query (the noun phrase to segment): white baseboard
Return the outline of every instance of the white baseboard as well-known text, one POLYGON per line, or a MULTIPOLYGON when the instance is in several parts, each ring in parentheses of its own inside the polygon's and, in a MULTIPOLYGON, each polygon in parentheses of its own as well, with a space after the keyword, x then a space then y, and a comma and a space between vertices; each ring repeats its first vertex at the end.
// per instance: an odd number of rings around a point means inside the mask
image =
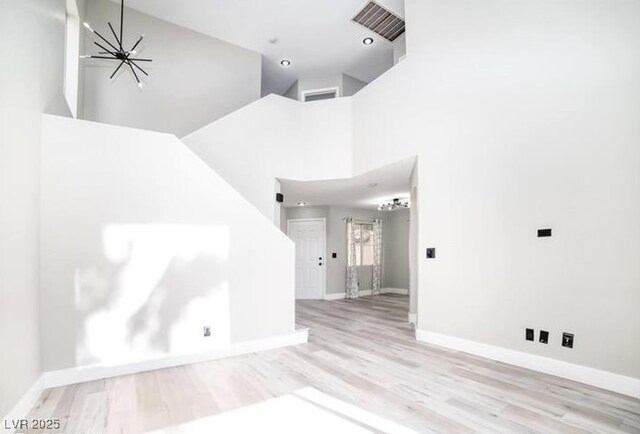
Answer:
MULTIPOLYGON (((393 288, 381 288, 380 292, 381 294, 390 293, 404 295, 409 295, 409 289, 393 288)), ((332 293, 324 295, 324 300, 335 300, 344 299, 347 295, 344 293, 332 293)), ((365 296, 372 296, 372 290, 361 290, 357 293, 360 297, 365 296)))
POLYGON ((408 315, 408 323, 412 324, 417 325, 417 314, 409 312, 408 315))
POLYGON ((633 378, 601 370, 541 356, 508 349, 501 347, 418 329, 416 333, 416 339, 422 342, 455 350, 518 366, 593 386, 630 396, 636 398, 640 398, 640 379, 633 378))
POLYGON ((381 288, 381 293, 387 293, 403 295, 409 295, 409 291, 408 289, 396 288, 381 288))
POLYGON ((203 353, 163 357, 139 362, 113 366, 106 366, 96 365, 44 372, 42 376, 42 385, 44 389, 91 381, 159 369, 225 358, 255 352, 268 350, 308 342, 308 329, 300 329, 290 334, 249 341, 234 343, 225 348, 203 353))
POLYGON ((2 420, 2 425, 0 425, 0 432, 5 433, 12 433, 16 430, 10 428, 5 430, 5 427, 11 427, 12 423, 25 418, 37 402, 44 388, 42 374, 27 391, 19 401, 7 415, 2 420))

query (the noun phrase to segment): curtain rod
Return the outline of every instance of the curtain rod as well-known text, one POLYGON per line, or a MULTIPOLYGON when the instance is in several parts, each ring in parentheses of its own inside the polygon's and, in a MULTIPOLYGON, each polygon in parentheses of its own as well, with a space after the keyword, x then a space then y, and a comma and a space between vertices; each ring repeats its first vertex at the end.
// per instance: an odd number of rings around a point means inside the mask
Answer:
MULTIPOLYGON (((352 220, 356 223, 373 223, 377 220, 380 221, 384 221, 381 219, 374 219, 370 220, 366 219, 354 219, 352 220)), ((349 219, 351 217, 345 217, 341 219, 344 221, 345 221, 349 219)))

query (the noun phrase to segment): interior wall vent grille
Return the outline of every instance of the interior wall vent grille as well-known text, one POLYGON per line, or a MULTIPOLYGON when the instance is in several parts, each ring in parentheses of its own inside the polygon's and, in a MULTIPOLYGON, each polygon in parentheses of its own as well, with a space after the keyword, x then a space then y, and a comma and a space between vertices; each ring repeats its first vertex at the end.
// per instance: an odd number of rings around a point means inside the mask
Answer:
POLYGON ((392 42, 405 32, 405 22, 403 19, 374 1, 369 1, 364 8, 351 20, 369 29, 388 40, 392 42))

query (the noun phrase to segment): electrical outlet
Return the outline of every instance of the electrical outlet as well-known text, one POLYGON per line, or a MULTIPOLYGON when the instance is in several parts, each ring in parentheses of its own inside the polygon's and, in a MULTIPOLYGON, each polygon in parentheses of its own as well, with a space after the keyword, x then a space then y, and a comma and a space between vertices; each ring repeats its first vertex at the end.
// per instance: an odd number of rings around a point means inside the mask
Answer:
POLYGON ((574 336, 573 334, 564 332, 566 333, 563 333, 562 344, 563 347, 572 348, 573 348, 574 336))
POLYGON ((534 329, 527 328, 525 337, 527 341, 534 341, 534 329))
POLYGON ((541 330, 539 336, 539 342, 545 344, 549 343, 548 342, 549 332, 544 330, 541 330))
POLYGON ((335 259, 337 258, 337 253, 332 253, 332 258, 335 259))
POLYGON ((436 249, 434 248, 427 248, 426 251, 426 258, 431 259, 436 258, 436 249))
POLYGON ((209 325, 203 327, 203 331, 204 337, 210 337, 211 335, 211 326, 207 326, 209 325))

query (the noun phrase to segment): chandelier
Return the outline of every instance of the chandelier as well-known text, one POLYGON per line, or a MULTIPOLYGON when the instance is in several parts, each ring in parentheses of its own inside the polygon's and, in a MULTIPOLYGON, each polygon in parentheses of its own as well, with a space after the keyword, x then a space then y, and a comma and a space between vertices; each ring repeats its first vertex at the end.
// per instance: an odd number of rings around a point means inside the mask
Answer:
POLYGON ((400 199, 396 198, 391 202, 388 202, 380 205, 378 209, 384 211, 392 211, 398 209, 402 209, 409 208, 411 203, 407 200, 405 200, 401 201, 400 199))
POLYGON ((151 59, 135 58, 136 51, 135 50, 143 39, 144 35, 140 37, 130 50, 125 50, 123 46, 123 30, 124 8, 124 0, 122 0, 120 11, 120 26, 119 37, 116 33, 112 24, 108 21, 108 25, 115 40, 113 44, 90 26, 88 23, 84 22, 84 27, 102 40, 106 46, 96 41, 93 43, 102 50, 96 55, 82 55, 81 58, 88 58, 110 60, 114 60, 120 62, 109 78, 112 79, 124 64, 130 69, 139 87, 141 87, 142 83, 136 70, 147 76, 150 76, 143 68, 139 66, 137 62, 151 62, 151 59))

